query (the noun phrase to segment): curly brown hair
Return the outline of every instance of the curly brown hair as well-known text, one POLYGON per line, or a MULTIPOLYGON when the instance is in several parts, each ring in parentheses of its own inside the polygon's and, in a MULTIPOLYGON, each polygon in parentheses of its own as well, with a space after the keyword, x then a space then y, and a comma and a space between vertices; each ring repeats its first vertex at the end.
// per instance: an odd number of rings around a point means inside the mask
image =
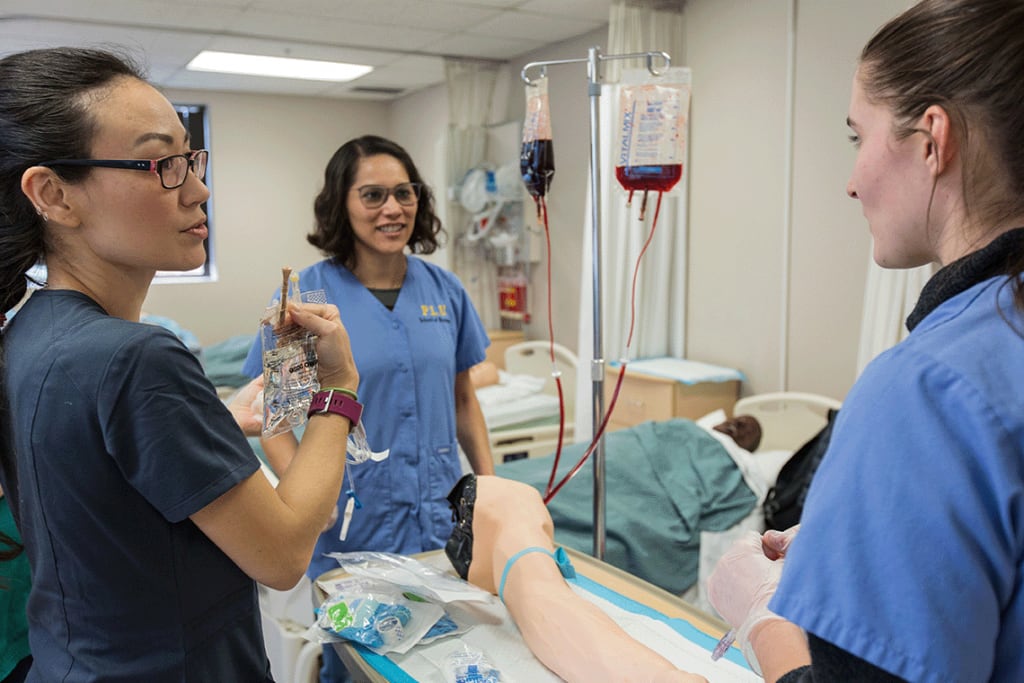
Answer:
POLYGON ((353 185, 361 158, 379 155, 387 155, 395 158, 403 165, 411 182, 422 184, 413 230, 408 245, 413 253, 431 254, 441 245, 440 237, 446 234, 435 212, 433 191, 425 183, 410 156, 400 145, 383 137, 368 135, 347 141, 336 151, 326 166, 323 187, 314 202, 315 228, 307 237, 308 242, 352 269, 356 265, 355 238, 347 210, 347 196, 353 185))

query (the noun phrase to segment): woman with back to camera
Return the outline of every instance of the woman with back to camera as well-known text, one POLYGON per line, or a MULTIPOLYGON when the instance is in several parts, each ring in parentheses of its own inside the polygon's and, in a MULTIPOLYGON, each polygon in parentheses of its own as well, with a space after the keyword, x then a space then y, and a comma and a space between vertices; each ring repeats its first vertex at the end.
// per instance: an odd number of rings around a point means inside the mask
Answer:
MULTIPOLYGON (((275 490, 267 480, 231 412, 222 404, 195 357, 164 328, 137 322, 156 270, 189 270, 204 262, 207 151, 190 149, 188 136, 171 104, 125 59, 106 51, 59 48, 13 54, 0 61, 0 309, 9 311, 26 293, 26 272, 40 260, 47 266, 47 286, 34 292, 3 329, 3 406, 6 411, 0 451, 2 486, 10 498, 31 565, 32 587, 27 608, 33 663, 27 681, 179 682, 184 681, 270 681, 254 580, 282 590, 297 583, 340 490, 349 417, 328 412, 310 418, 301 450, 275 490)), ((329 306, 291 306, 290 320, 318 334, 319 376, 323 384, 356 390, 359 377, 336 308, 329 306)))
MULTIPOLYGON (((324 186, 314 202, 315 229, 306 239, 329 257, 300 272, 301 290, 324 290, 329 301, 339 305, 362 381, 362 397, 367 406, 363 419, 371 449, 390 452, 385 460, 351 467, 346 484, 362 507, 350 506, 352 514, 342 540, 345 513, 321 536, 307 574, 312 580, 339 564, 322 553, 367 550, 410 554, 443 547, 454 523, 445 497, 462 474, 458 452, 460 444, 476 474, 494 473, 486 427, 470 376, 470 368, 484 360, 488 337, 468 295, 455 275, 414 255, 434 252, 442 226, 434 211, 433 195, 406 150, 389 139, 368 135, 347 141, 334 154, 325 168, 324 186)), ((289 433, 262 440, 270 465, 279 472, 288 469, 296 441, 289 433)), ((321 682, 344 681, 344 670, 331 645, 326 646, 321 682)), ((261 371, 259 342, 255 343, 243 369, 253 377, 261 371)), ((348 496, 343 496, 338 506, 345 510, 348 496)))
POLYGON ((1024 31, 1024 3, 1020 0, 924 0, 882 27, 862 50, 847 117, 858 151, 847 194, 860 201, 874 240, 874 259, 882 266, 903 269, 937 261, 942 267, 926 286, 907 322, 912 334, 869 364, 843 404, 828 450, 808 495, 799 532, 741 540, 723 557, 710 580, 710 601, 736 629, 749 659, 757 658, 767 681, 1024 681, 1024 336, 1024 31))

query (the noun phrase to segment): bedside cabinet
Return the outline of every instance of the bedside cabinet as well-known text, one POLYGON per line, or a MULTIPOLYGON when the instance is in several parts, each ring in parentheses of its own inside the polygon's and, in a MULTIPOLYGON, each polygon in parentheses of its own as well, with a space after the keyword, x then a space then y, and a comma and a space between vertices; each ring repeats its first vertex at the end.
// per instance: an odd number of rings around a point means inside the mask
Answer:
POLYGON ((491 343, 486 350, 486 360, 491 362, 501 369, 505 369, 505 350, 510 346, 525 341, 525 333, 520 330, 489 329, 487 333, 491 343))
MULTIPOLYGON (((653 359, 653 361, 634 361, 628 364, 616 405, 609 420, 607 430, 612 431, 636 425, 649 420, 662 421, 677 417, 697 419, 717 409, 722 409, 731 417, 733 407, 739 396, 742 374, 735 370, 677 359, 653 359)), ((604 384, 605 409, 609 410, 619 372, 618 366, 606 368, 604 384)))

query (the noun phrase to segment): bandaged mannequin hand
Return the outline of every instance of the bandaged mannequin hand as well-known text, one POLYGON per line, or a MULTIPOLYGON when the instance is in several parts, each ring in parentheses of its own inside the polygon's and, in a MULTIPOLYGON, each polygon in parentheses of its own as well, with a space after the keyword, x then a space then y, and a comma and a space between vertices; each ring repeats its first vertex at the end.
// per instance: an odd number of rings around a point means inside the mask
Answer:
POLYGON ((798 524, 783 531, 773 530, 767 530, 762 537, 762 547, 765 555, 771 560, 776 560, 781 559, 785 556, 792 541, 798 533, 800 525, 798 524))
POLYGON ((783 561, 768 559, 761 535, 751 531, 732 545, 718 562, 708 581, 708 594, 710 603, 733 628, 736 632, 736 642, 754 671, 761 675, 760 666, 750 644, 750 638, 754 630, 769 620, 784 620, 769 610, 767 606, 777 587, 782 573, 783 561))

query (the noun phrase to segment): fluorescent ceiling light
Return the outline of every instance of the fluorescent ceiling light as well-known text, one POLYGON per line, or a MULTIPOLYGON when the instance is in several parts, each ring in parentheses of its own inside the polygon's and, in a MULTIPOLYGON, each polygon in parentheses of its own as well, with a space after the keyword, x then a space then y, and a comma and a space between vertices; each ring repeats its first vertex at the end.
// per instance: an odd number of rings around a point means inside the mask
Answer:
POLYGON ((358 78, 373 70, 371 66, 334 62, 211 51, 203 51, 185 67, 190 70, 229 73, 297 79, 344 82, 358 78))

